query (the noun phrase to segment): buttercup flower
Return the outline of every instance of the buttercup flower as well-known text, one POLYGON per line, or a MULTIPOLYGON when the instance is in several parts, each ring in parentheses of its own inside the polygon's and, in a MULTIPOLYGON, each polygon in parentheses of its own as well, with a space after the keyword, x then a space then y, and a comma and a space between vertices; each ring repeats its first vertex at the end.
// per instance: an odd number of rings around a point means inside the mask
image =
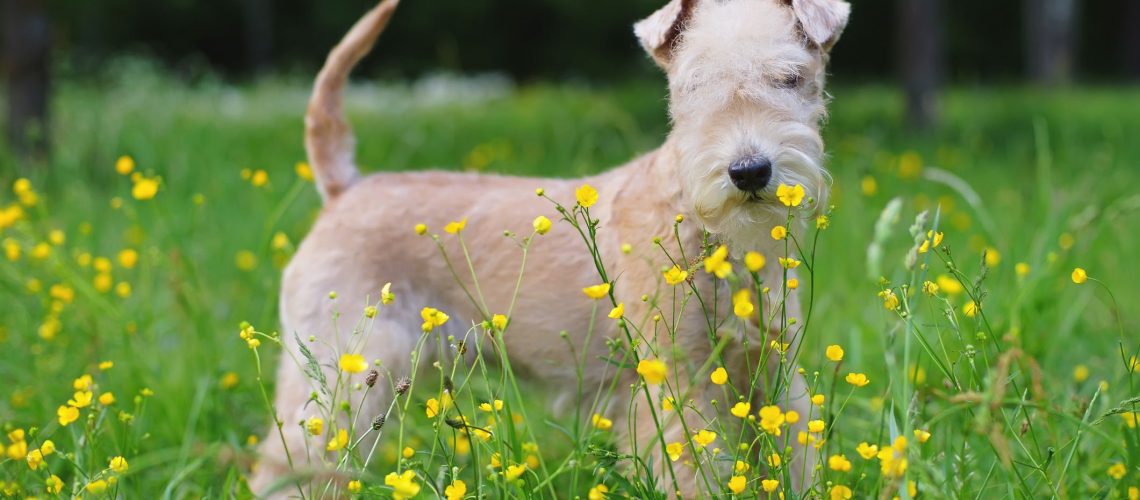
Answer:
POLYGON ((816 419, 818 420, 812 420, 808 422, 808 432, 815 433, 822 433, 825 428, 825 421, 816 419))
POLYGON ((863 387, 869 384, 869 379, 865 374, 861 373, 848 373, 845 378, 846 382, 856 387, 863 387))
POLYGON ((779 485, 779 481, 774 479, 765 479, 761 481, 761 486, 764 491, 768 493, 773 493, 778 489, 779 485))
POLYGON ((1108 468, 1107 472, 1113 479, 1118 480, 1122 479, 1127 473, 1127 467, 1122 463, 1117 462, 1108 468))
POLYGON ((599 414, 595 413, 592 417, 592 423, 595 428, 599 430, 605 431, 611 429, 613 424, 611 420, 599 414))
POLYGON ((396 500, 405 500, 418 494, 422 487, 415 482, 416 476, 414 470, 406 470, 402 473, 398 474, 394 472, 388 474, 385 478, 385 485, 393 487, 392 498, 396 500))
POLYGON ((777 188, 777 197, 785 206, 792 207, 800 205, 805 195, 804 189, 802 185, 788 186, 781 183, 777 188))
POLYGON ((937 294, 939 290, 939 285, 933 282, 928 280, 923 283, 922 287, 923 293, 929 296, 933 296, 937 294))
POLYGON ((444 232, 451 234, 457 234, 461 232, 465 227, 467 220, 466 216, 458 221, 452 221, 445 225, 444 232))
POLYGON ((777 453, 773 453, 767 457, 767 464, 772 468, 776 468, 780 467, 782 461, 781 456, 777 453))
POLYGON ((418 235, 424 235, 427 231, 427 227, 424 223, 419 223, 414 226, 414 232, 418 235))
POLYGON ((323 433, 324 425, 324 420, 318 417, 310 417, 306 422, 305 426, 308 433, 315 436, 319 436, 323 433))
POLYGON ((358 480, 352 480, 347 484, 347 488, 348 492, 354 494, 359 493, 362 489, 362 483, 358 480))
POLYGON ((716 439, 717 435, 715 432, 706 429, 702 429, 693 435, 693 440, 698 446, 705 447, 712 443, 716 439))
POLYGON ((744 491, 747 485, 747 479, 743 476, 732 476, 728 482, 728 487, 733 493, 738 494, 744 491))
POLYGON ((79 415, 79 409, 72 406, 60 406, 57 410, 57 415, 60 426, 66 426, 78 419, 79 415))
POLYGON ((504 315, 500 314, 494 314, 491 320, 492 326, 499 331, 504 331, 507 326, 508 322, 508 318, 504 315))
POLYGON ((720 245, 711 255, 704 260, 705 271, 710 274, 714 274, 717 277, 723 279, 732 271, 732 265, 727 261, 728 253, 727 245, 720 245))
POLYGON ((710 379, 714 384, 719 385, 723 385, 727 382, 728 378, 727 371, 722 367, 717 367, 710 375, 710 379))
POLYGON ((607 316, 612 319, 620 319, 624 314, 624 303, 620 303, 610 311, 607 316))
POLYGON ((852 490, 848 486, 842 485, 833 485, 829 491, 830 500, 844 500, 851 499, 853 495, 852 490))
POLYGON ((533 227, 536 232, 541 235, 545 235, 552 227, 552 222, 546 217, 540 215, 534 219, 533 223, 533 227))
POLYGON ((732 300, 733 304, 733 311, 736 316, 743 318, 747 318, 751 316, 754 310, 754 306, 751 300, 751 292, 747 289, 741 289, 733 294, 732 300))
POLYGON ((925 443, 931 437, 931 433, 925 430, 919 429, 915 429, 914 434, 919 443, 925 443))
POLYGON ((517 465, 510 465, 504 473, 504 477, 508 482, 517 480, 519 478, 524 474, 528 467, 524 464, 519 464, 517 465))
POLYGON ((609 491, 607 486, 603 484, 599 484, 589 489, 587 499, 590 500, 605 500, 609 491))
POLYGON ((1083 268, 1077 267, 1072 271, 1071 276, 1073 283, 1078 284, 1082 284, 1086 282, 1088 278, 1087 272, 1083 268))
POLYGON ((349 440, 347 433, 345 429, 340 429, 334 438, 327 443, 326 450, 329 451, 337 451, 346 447, 349 440))
POLYGON ((852 469, 852 465, 848 459, 843 455, 833 455, 828 458, 828 467, 832 470, 840 472, 848 472, 852 469))
POLYGON ((878 453, 879 449, 877 445, 872 445, 866 442, 861 442, 856 448, 857 453, 863 458, 867 460, 873 459, 878 453))
POLYGON ((465 495, 467 491, 467 487, 464 481, 457 479, 455 479, 452 483, 445 488, 444 493, 447 499, 448 500, 461 500, 465 495))
POLYGON ((775 240, 779 241, 784 239, 787 235, 787 228, 781 225, 777 225, 771 229, 771 237, 775 240))
POLYGON ((125 458, 121 456, 116 456, 111 459, 109 463, 109 467, 115 472, 120 474, 125 472, 129 469, 129 464, 125 458))
POLYGON ((642 376, 646 383, 655 385, 663 383, 667 376, 667 365, 662 361, 658 359, 641 359, 637 367, 637 373, 642 376))
POLYGON ((360 373, 367 369, 368 365, 363 356, 359 354, 352 353, 350 354, 345 354, 340 357, 339 366, 342 371, 349 373, 360 373))
POLYGON ((979 305, 972 300, 963 305, 963 312, 967 317, 974 318, 977 313, 981 309, 979 305))
POLYGON ((894 310, 898 308, 900 304, 899 299, 891 289, 882 290, 878 295, 883 301, 884 308, 888 310, 894 310))
POLYGON ((135 162, 131 156, 123 155, 116 160, 115 167, 116 172, 121 175, 129 175, 135 168, 135 162))
POLYGON ((423 319, 422 330, 425 332, 430 332, 446 323, 449 319, 448 315, 434 308, 426 307, 421 310, 421 318, 423 319))
POLYGON ((583 288, 582 290, 585 295, 590 298, 596 300, 600 299, 608 295, 611 287, 610 283, 603 283, 601 284, 595 285, 583 288))
POLYGON ((730 409, 730 413, 735 416, 739 418, 747 418, 750 412, 751 407, 750 403, 746 402, 738 402, 730 409))
POLYGON ((887 477, 900 477, 905 473, 908 463, 906 455, 907 439, 902 436, 898 436, 892 445, 884 448, 880 450, 877 456, 880 461, 881 473, 887 477))
POLYGON ((842 360, 844 356, 844 351, 841 346, 837 345, 829 345, 826 349, 825 354, 828 359, 834 362, 838 362, 842 360))
POLYGON ((584 208, 588 208, 597 202, 598 198, 598 193, 594 188, 587 184, 584 184, 575 190, 575 194, 577 203, 584 208))
POLYGON ((777 260, 783 268, 788 269, 794 269, 798 267, 802 262, 792 257, 783 258, 785 257, 781 257, 777 260))
POLYGON ((746 267, 752 272, 758 272, 766 265, 766 259, 762 254, 755 252, 747 252, 744 261, 746 267))
POLYGON ((671 461, 676 462, 680 458, 683 451, 683 444, 679 442, 675 442, 673 443, 669 443, 666 447, 666 451, 671 461))
POLYGON ((779 407, 774 405, 763 406, 759 411, 761 429, 767 433, 776 436, 781 434, 781 427, 785 422, 786 418, 785 415, 779 407))
POLYGON ((676 285, 686 281, 689 272, 682 270, 679 266, 675 265, 663 273, 666 282, 670 285, 676 285))

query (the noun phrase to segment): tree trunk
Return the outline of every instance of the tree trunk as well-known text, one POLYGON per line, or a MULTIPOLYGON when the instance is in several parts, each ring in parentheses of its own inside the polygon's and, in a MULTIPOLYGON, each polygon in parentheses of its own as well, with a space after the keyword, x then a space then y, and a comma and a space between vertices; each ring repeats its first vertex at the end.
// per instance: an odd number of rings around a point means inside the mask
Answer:
POLYGON ((272 0, 244 0, 245 28, 245 33, 248 65, 254 73, 263 73, 271 69, 272 57, 272 17, 273 11, 272 0))
POLYGON ((1125 75, 1132 80, 1140 80, 1140 0, 1125 0, 1125 9, 1120 28, 1124 35, 1123 46, 1124 65, 1125 75))
POLYGON ((1024 17, 1025 21, 1027 69, 1030 77, 1034 82, 1048 86, 1059 86, 1071 83, 1074 71, 1076 11, 1075 0, 1024 0, 1024 17))
POLYGON ((5 76, 7 91, 7 137, 11 150, 24 159, 41 159, 46 156, 48 143, 48 110, 47 105, 49 77, 49 48, 50 44, 49 25, 44 0, 4 0, 4 44, 5 76))
POLYGON ((901 0, 900 31, 900 66, 906 94, 906 108, 908 122, 914 127, 925 130, 937 126, 939 114, 938 93, 942 82, 944 63, 941 26, 939 21, 941 12, 941 0, 901 0))

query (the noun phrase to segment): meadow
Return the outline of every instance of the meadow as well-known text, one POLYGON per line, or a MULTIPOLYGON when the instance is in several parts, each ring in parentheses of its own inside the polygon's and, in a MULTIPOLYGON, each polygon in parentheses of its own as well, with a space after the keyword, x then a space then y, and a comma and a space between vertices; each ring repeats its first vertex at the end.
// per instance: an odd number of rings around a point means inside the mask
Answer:
MULTIPOLYGON (((892 87, 836 84, 826 135, 833 178, 830 224, 793 229, 819 241, 801 292, 813 298, 811 326, 797 360, 827 402, 820 409, 828 434, 817 441, 827 457, 809 491, 782 490, 788 496, 1140 498, 1140 431, 1133 416, 1138 319, 1140 230, 1140 89, 1086 87, 1052 91, 1019 87, 950 89, 945 96, 943 127, 922 135, 903 124, 901 95, 892 87), (862 457, 861 442, 897 454, 862 457), (871 383, 854 388, 842 374, 864 373, 871 383), (842 346, 841 367, 826 347, 842 346)), ((302 121, 309 82, 275 78, 234 87, 205 77, 192 85, 128 64, 110 70, 100 80, 61 84, 53 108, 53 154, 45 165, 0 159, 0 352, 0 426, 0 493, 6 496, 239 497, 271 420, 265 402, 281 349, 269 336, 254 350, 239 335, 243 322, 274 332, 280 271, 312 222, 321 203, 303 168, 302 121)), ((636 82, 599 88, 568 84, 515 86, 503 79, 436 76, 412 83, 360 82, 349 92, 350 115, 359 138, 358 160, 366 170, 441 168, 524 175, 572 177, 604 170, 658 145, 667 131, 663 82, 636 82)), ((578 423, 549 411, 539 389, 520 380, 509 404, 526 407, 528 433, 541 439, 508 444, 518 465, 541 455, 543 466, 503 481, 494 470, 464 469, 467 496, 553 497, 646 496, 649 483, 611 453, 605 432, 578 443, 558 430, 578 423), (562 473, 550 474, 572 452, 580 459, 562 473)), ((422 416, 438 381, 419 384, 407 396, 411 415, 394 423, 411 454, 386 437, 353 491, 366 496, 403 497, 407 484, 385 482, 394 470, 416 470, 420 498, 445 494, 441 464, 465 464, 450 429, 422 416)), ((764 460, 753 457, 739 496, 765 495, 764 460)), ((563 221, 554 221, 553 231, 573 230, 563 221)), ((736 491, 728 475, 715 482, 736 491)))

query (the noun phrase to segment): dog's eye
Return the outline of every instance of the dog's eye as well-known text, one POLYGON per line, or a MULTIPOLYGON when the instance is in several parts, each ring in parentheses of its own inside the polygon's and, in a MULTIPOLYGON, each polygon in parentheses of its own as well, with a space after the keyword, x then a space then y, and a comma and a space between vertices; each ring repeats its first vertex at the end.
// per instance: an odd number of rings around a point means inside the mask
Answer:
POLYGON ((802 76, 798 73, 793 73, 793 74, 781 77, 774 82, 776 87, 784 89, 791 89, 798 88, 801 84, 803 80, 802 76))

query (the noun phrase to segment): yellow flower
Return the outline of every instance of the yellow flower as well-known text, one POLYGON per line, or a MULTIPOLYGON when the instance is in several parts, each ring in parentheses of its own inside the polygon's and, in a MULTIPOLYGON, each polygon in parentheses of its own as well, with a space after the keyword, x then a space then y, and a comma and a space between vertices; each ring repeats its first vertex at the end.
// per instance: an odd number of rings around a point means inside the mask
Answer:
POLYGON ((500 314, 495 314, 492 318, 491 323, 493 327, 499 331, 504 331, 507 326, 508 322, 508 318, 504 315, 500 314))
POLYGON ((33 247, 30 254, 33 259, 40 260, 44 260, 48 258, 51 254, 51 249, 50 245, 44 242, 40 242, 33 247))
POLYGON ((534 219, 533 223, 533 227, 536 232, 541 235, 545 235, 552 227, 552 222, 546 217, 540 215, 534 219))
POLYGON ((57 415, 60 426, 66 426, 78 419, 79 415, 79 409, 72 406, 60 406, 57 410, 57 415))
POLYGON ((812 403, 818 406, 823 406, 826 397, 822 394, 816 394, 811 397, 812 403))
POLYGON ((1083 268, 1077 267, 1072 272, 1071 277, 1072 281, 1076 284, 1082 284, 1086 282, 1088 278, 1087 272, 1083 268))
POLYGON ((785 420, 789 425, 797 423, 800 417, 798 412, 794 410, 788 410, 784 415, 785 420))
POLYGON ((347 484, 347 488, 348 492, 353 494, 358 493, 362 490, 362 483, 358 480, 352 480, 347 484))
POLYGON ((728 482, 728 487, 734 494, 738 494, 742 492, 746 489, 747 483, 747 479, 743 476, 732 476, 728 482))
POLYGON ((865 374, 861 373, 848 373, 845 378, 846 382, 856 387, 863 387, 869 384, 869 379, 865 374))
POLYGON ((919 443, 926 443, 931 436, 931 433, 925 430, 919 429, 915 429, 914 434, 919 443))
POLYGON ((666 447, 666 451, 671 461, 676 462, 680 458, 683 451, 683 444, 679 442, 675 442, 673 443, 669 443, 666 447))
POLYGON ((464 218, 458 221, 452 221, 445 225, 444 231, 449 234, 457 234, 462 231, 465 227, 467 220, 466 216, 464 218))
POLYGON ((251 349, 255 349, 259 347, 260 345, 260 340, 256 338, 251 338, 246 340, 247 344, 247 346, 251 349))
POLYGON ((781 456, 777 453, 773 453, 767 457, 767 463, 769 467, 776 468, 780 467, 782 461, 781 456))
POLYGON ((246 271, 251 271, 257 267, 257 258, 255 254, 247 250, 241 250, 235 254, 235 265, 239 270, 246 271))
POLYGON ((582 289, 583 293, 590 298, 596 300, 603 298, 609 293, 611 286, 608 282, 587 287, 582 289))
POLYGON ((430 332, 446 323, 449 319, 449 316, 443 312, 431 307, 424 307, 421 311, 421 317, 423 320, 422 329, 425 333, 430 332))
POLYGON ((762 254, 755 252, 747 252, 744 261, 746 267, 752 272, 758 272, 766 265, 766 259, 762 254))
POLYGON ((250 180, 251 184, 255 187, 261 187, 268 183, 268 175, 266 171, 261 169, 259 169, 253 172, 250 180))
POLYGON ((89 493, 93 495, 100 495, 106 491, 108 487, 108 483, 104 479, 100 479, 95 481, 91 482, 86 485, 85 490, 89 493))
POLYGON ((688 276, 688 271, 681 270, 679 266, 675 265, 663 273, 666 282, 670 285, 676 285, 685 281, 688 276))
POLYGON ((498 399, 494 399, 493 403, 481 403, 479 407, 482 411, 489 412, 502 410, 503 406, 503 401, 498 399))
POLYGON ((426 401, 425 415, 429 418, 434 418, 440 413, 441 407, 440 403, 436 398, 431 398, 426 401))
POLYGON ((802 185, 798 184, 794 186, 788 186, 781 183, 777 188, 777 197, 785 206, 792 207, 800 205, 805 195, 805 191, 802 185))
POLYGON ((61 492, 63 485, 63 481, 58 476, 53 474, 45 482, 46 492, 50 494, 57 494, 61 492))
POLYGON ((595 413, 592 418, 592 423, 595 428, 599 430, 605 431, 611 429, 613 424, 611 420, 599 414, 595 413))
POLYGON ((1110 476, 1116 480, 1122 479, 1127 473, 1127 469, 1125 465, 1118 462, 1109 467, 1107 472, 1110 476))
POLYGON ((311 417, 306 421, 305 425, 306 431, 310 434, 314 436, 318 436, 323 433, 324 425, 324 421, 319 417, 311 417))
POLYGON ((777 260, 783 268, 788 269, 794 269, 798 267, 802 262, 792 257, 783 258, 785 257, 781 257, 777 260))
POLYGON ((746 462, 739 460, 737 460, 734 465, 734 472, 739 473, 744 473, 750 470, 751 466, 746 462))
POLYGON ((826 215, 819 215, 816 220, 816 226, 818 230, 823 230, 828 228, 830 224, 830 218, 826 215))
POLYGON ((68 400, 68 405, 78 408, 83 408, 89 406, 93 399, 93 393, 90 391, 78 391, 74 393, 73 399, 68 400))
POLYGON ((828 458, 828 467, 832 470, 840 472, 849 472, 853 466, 848 459, 843 455, 833 455, 828 458))
POLYGON ((830 500, 844 500, 851 499, 853 495, 852 490, 848 486, 842 485, 835 485, 831 487, 829 492, 830 500))
POLYGON ((957 295, 965 291, 962 285, 956 278, 946 275, 939 275, 936 280, 939 289, 950 295, 957 295))
POLYGON ((124 457, 120 456, 116 456, 111 459, 109 463, 109 467, 115 472, 120 474, 126 472, 128 469, 129 465, 127 461, 124 457))
POLYGON ((751 292, 747 289, 742 289, 733 294, 732 300, 733 302, 733 311, 735 315, 741 318, 749 318, 755 310, 751 298, 751 292))
POLYGON ((760 421, 760 426, 766 433, 778 436, 782 433, 780 427, 786 422, 786 416, 778 406, 772 405, 762 407, 759 411, 760 421))
POLYGON ((40 450, 36 449, 26 454, 25 460, 28 466, 32 471, 37 470, 43 463, 43 455, 40 450))
POLYGON ((311 182, 314 178, 313 172, 311 167, 308 163, 304 162, 297 162, 294 169, 297 176, 303 180, 311 182))
POLYGON ((271 241, 271 248, 275 250, 282 251, 287 249, 290 244, 290 241, 287 235, 283 232, 279 232, 281 231, 275 233, 271 241))
POLYGON ((131 294, 132 290, 130 284, 126 282, 121 282, 115 285, 115 291, 118 296, 122 298, 128 298, 131 294))
POLYGON ((393 487, 392 498, 396 500, 405 500, 418 494, 421 488, 415 481, 416 478, 414 470, 406 470, 400 474, 393 472, 388 474, 385 478, 385 485, 393 487))
POLYGON ((812 420, 808 422, 808 432, 813 433, 822 433, 825 429, 825 422, 822 420, 816 419, 818 420, 812 420))
POLYGON ((646 383, 655 385, 663 383, 667 376, 667 367, 666 363, 658 359, 643 359, 639 361, 636 372, 642 376, 646 383))
POLYGON ((157 193, 159 185, 159 178, 150 178, 140 177, 135 182, 132 188, 131 195, 137 200, 151 200, 157 193))
POLYGON ((411 459, 415 454, 415 450, 410 447, 406 447, 402 450, 402 454, 403 458, 407 459, 411 459))
POLYGON ((576 189, 575 194, 578 205, 582 206, 584 208, 588 208, 597 202, 598 198, 598 193, 594 188, 587 184, 583 184, 582 186, 576 189))
POLYGON ((444 492, 447 500, 461 500, 465 496, 467 489, 465 482, 459 479, 455 479, 451 484, 446 487, 444 492))
MULTIPOLYGON (((8 260, 13 262, 19 260, 21 253, 21 247, 19 243, 11 239, 5 239, 3 243, 5 255, 8 260)), ((2 227, 3 223, 0 223, 0 227, 2 227)))
POLYGON ((710 379, 714 384, 719 385, 723 385, 727 382, 728 378, 727 371, 722 367, 717 367, 710 375, 710 379))
POLYGON ((665 397, 662 401, 662 407, 664 411, 671 411, 675 409, 675 402, 673 397, 665 397))
POLYGON ((837 345, 829 345, 826 349, 825 354, 828 359, 834 362, 838 362, 842 360, 844 356, 844 351, 841 346, 837 345))
POLYGON ((706 429, 702 429, 696 433, 693 437, 693 441, 701 447, 705 447, 712 443, 716 439, 717 435, 715 432, 706 429))
POLYGON ((710 274, 714 274, 717 277, 723 279, 732 271, 732 265, 727 261, 728 253, 727 245, 720 245, 711 255, 704 260, 705 271, 710 274))
POLYGON ((327 443, 326 450, 329 451, 337 451, 346 447, 349 440, 347 433, 345 429, 340 429, 334 438, 327 443))
POLYGON ((890 447, 885 447, 879 451, 877 456, 880 462, 881 473, 887 477, 901 477, 905 472, 907 468, 908 462, 906 455, 907 439, 902 436, 898 436, 890 447))
POLYGON ((900 304, 899 299, 891 289, 887 289, 882 291, 877 295, 883 300, 884 307, 888 310, 894 310, 898 308, 900 304))
POLYGON ((972 300, 965 304, 963 308, 963 312, 967 317, 974 318, 979 310, 981 309, 979 305, 972 300))
POLYGON ((775 240, 779 241, 784 239, 787 235, 787 228, 781 225, 777 225, 771 229, 771 237, 775 240))
POLYGON ((115 166, 115 171, 121 175, 129 175, 135 168, 135 162, 131 156, 124 155, 119 157, 116 161, 115 166))
POLYGON ((922 287, 923 293, 929 296, 933 296, 937 294, 939 290, 939 285, 929 280, 924 282, 922 287))
POLYGON ((56 448, 54 442, 50 440, 45 440, 40 446, 39 450, 44 457, 50 455, 56 451, 56 448))
POLYGON ((427 231, 427 227, 424 223, 419 223, 414 226, 414 232, 418 235, 424 235, 427 231))
POLYGON ((1027 276, 1031 270, 1029 264, 1022 262, 1018 262, 1020 263, 1015 264, 1015 273, 1019 278, 1023 278, 1027 276))
POLYGON ((1129 500, 1140 500, 1140 488, 1133 486, 1129 487, 1127 493, 1129 500))
POLYGON ((390 304, 394 302, 395 296, 391 291, 391 283, 387 282, 382 288, 380 292, 381 298, 381 304, 386 305, 390 304))
POLYGON ((1075 382, 1079 383, 1083 382, 1088 379, 1089 375, 1089 368, 1085 365, 1081 364, 1074 367, 1073 372, 1073 378, 1075 382))
POLYGON ((987 267, 996 267, 1000 263, 1001 259, 1001 255, 997 249, 992 247, 987 247, 985 250, 985 262, 987 267))
POLYGON ((607 486, 603 484, 598 484, 590 489, 588 492, 588 500, 605 500, 609 491, 607 486))
POLYGON ((873 459, 878 453, 879 449, 877 445, 873 445, 866 442, 861 442, 856 448, 857 453, 863 458, 867 460, 873 459))
POLYGON ((360 373, 368 368, 368 363, 361 354, 349 353, 341 356, 339 362, 339 366, 342 371, 349 373, 360 373))
POLYGON ((778 489, 779 485, 779 481, 774 479, 765 479, 761 481, 761 486, 763 490, 768 493, 773 493, 778 489))
POLYGON ((378 312, 378 309, 374 306, 370 305, 365 307, 363 312, 365 317, 370 318, 374 318, 378 312))
POLYGON ((786 286, 789 290, 793 290, 798 288, 799 284, 799 280, 796 278, 789 278, 787 281, 786 286))
POLYGON ((116 400, 112 392, 105 392, 100 395, 98 399, 99 403, 103 406, 109 406, 113 404, 116 400))
POLYGON ((514 481, 518 479, 524 474, 528 467, 524 464, 519 464, 517 465, 512 465, 508 466, 504 474, 505 479, 509 482, 514 481))
POLYGON ((746 402, 738 402, 730 409, 730 413, 735 416, 739 418, 747 418, 750 412, 751 407, 750 403, 746 402))
POLYGON ((619 319, 623 317, 625 308, 624 307, 624 303, 620 303, 609 312, 608 317, 612 319, 619 319))

